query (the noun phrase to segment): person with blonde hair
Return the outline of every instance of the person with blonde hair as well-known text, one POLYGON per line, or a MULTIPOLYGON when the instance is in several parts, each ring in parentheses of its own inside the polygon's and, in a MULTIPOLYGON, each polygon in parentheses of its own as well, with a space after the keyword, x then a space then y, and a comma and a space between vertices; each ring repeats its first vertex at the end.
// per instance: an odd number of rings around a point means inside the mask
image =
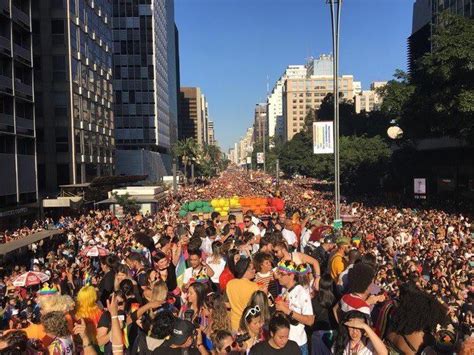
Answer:
POLYGON ((97 304, 98 296, 96 290, 93 286, 85 286, 77 293, 76 304, 76 308, 75 315, 76 319, 84 319, 87 328, 87 332, 91 340, 95 343, 97 342, 96 337, 97 331, 97 327, 101 316, 103 312, 102 311, 97 304))

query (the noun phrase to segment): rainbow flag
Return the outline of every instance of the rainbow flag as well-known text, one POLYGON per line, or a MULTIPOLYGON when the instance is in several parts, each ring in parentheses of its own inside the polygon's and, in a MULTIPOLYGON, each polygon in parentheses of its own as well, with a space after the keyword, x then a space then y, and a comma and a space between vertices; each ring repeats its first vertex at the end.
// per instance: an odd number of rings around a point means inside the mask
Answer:
POLYGON ((179 258, 178 263, 176 267, 176 270, 177 284, 180 289, 182 288, 183 284, 184 273, 186 269, 186 264, 184 256, 184 252, 183 254, 182 252, 179 258))

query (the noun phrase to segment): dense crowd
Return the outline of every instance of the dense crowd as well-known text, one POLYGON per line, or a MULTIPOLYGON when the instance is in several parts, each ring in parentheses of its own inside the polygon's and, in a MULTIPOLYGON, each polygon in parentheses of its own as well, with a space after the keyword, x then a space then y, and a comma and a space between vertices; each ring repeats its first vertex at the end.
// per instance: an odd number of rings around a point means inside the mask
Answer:
MULTIPOLYGON (((40 242, 30 245, 26 266, 12 261, 3 266, 3 277, 0 281, 1 321, 0 354, 209 354, 221 354, 235 352, 254 354, 433 354, 474 354, 474 293, 472 229, 469 217, 440 210, 405 208, 390 205, 344 204, 342 213, 350 217, 341 230, 332 228, 334 205, 328 194, 311 189, 307 179, 282 180, 278 183, 268 175, 229 170, 207 183, 184 187, 176 195, 168 197, 159 212, 153 215, 127 215, 119 219, 109 211, 92 211, 77 218, 63 217, 56 222, 65 234, 53 244, 40 242), (285 211, 263 216, 245 210, 242 217, 231 214, 224 217, 215 212, 208 216, 201 214, 179 217, 180 206, 187 201, 235 196, 281 196, 286 202, 285 211), (20 276, 29 271, 45 275, 45 280, 35 285, 15 286, 20 276)), ((46 226, 44 221, 31 228, 3 234, 24 237, 46 226)))

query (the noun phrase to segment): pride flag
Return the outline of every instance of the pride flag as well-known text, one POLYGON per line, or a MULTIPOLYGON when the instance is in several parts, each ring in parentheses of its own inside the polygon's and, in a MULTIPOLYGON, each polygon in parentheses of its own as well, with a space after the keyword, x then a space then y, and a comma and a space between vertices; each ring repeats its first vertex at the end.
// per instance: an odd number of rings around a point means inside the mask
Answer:
POLYGON ((178 263, 176 267, 176 271, 177 283, 178 287, 181 289, 183 285, 184 273, 186 269, 186 263, 184 255, 182 252, 179 258, 178 263))

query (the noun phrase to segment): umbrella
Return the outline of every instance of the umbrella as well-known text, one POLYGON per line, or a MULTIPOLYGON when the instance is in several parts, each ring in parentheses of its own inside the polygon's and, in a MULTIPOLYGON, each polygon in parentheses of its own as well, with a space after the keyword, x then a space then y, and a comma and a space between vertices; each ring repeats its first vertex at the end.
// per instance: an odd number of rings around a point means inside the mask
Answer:
POLYGON ((13 286, 20 287, 27 287, 40 284, 49 280, 50 277, 47 274, 40 272, 29 271, 17 277, 13 282, 13 286))
POLYGON ((92 246, 90 247, 86 247, 82 252, 85 256, 92 257, 94 257, 105 256, 109 254, 108 250, 105 249, 101 247, 96 246, 92 246))

